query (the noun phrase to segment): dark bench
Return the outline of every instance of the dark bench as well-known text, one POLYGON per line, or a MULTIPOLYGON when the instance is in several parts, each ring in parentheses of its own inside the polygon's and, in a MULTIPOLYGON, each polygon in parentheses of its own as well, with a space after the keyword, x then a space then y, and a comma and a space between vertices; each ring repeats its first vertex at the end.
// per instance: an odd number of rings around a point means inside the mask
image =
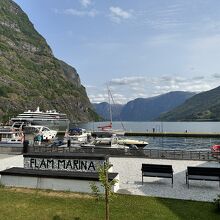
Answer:
POLYGON ((188 184, 188 189, 189 187, 189 180, 198 180, 215 181, 219 181, 219 188, 220 186, 220 168, 208 167, 189 167, 188 165, 186 173, 186 184, 188 184))
POLYGON ((142 174, 142 186, 143 184, 143 178, 144 176, 149 177, 156 177, 171 178, 172 180, 172 188, 173 186, 173 172, 172 165, 168 165, 152 164, 142 164, 142 170, 141 168, 142 174))

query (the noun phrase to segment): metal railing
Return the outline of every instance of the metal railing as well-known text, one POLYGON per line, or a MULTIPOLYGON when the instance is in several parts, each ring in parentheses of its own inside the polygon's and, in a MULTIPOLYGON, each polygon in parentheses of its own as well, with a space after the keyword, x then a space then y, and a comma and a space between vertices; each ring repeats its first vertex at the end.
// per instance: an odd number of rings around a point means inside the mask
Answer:
POLYGON ((161 159, 187 160, 191 160, 214 161, 219 161, 220 163, 220 153, 214 153, 210 151, 202 151, 180 150, 172 150, 150 149, 129 149, 107 148, 85 147, 67 147, 57 146, 53 147, 49 146, 33 146, 29 147, 28 152, 33 152, 37 153, 38 152, 40 153, 44 152, 65 153, 69 152, 74 153, 88 153, 105 154, 114 157, 138 157, 142 158, 161 159))

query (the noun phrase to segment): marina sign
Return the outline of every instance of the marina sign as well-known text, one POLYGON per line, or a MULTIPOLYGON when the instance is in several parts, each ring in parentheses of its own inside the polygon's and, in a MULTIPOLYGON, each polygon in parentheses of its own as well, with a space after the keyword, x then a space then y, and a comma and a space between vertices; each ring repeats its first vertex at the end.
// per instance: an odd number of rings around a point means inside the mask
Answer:
POLYGON ((49 170, 62 171, 83 172, 98 172, 99 167, 103 165, 106 160, 106 157, 102 157, 98 156, 98 157, 94 156, 86 157, 86 155, 83 159, 82 155, 73 155, 71 158, 71 155, 66 156, 61 154, 62 155, 56 156, 58 155, 46 155, 40 154, 42 155, 24 155, 24 168, 26 169, 49 170))

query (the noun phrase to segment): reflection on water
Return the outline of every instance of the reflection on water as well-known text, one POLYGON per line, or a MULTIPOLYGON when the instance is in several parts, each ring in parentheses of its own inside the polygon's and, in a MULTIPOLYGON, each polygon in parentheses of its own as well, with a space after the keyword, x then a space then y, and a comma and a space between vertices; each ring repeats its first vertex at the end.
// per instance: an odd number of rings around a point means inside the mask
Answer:
MULTIPOLYGON (((186 130, 189 132, 193 132, 216 133, 220 133, 220 122, 123 122, 124 128, 125 126, 126 131, 132 131, 143 132, 152 131, 154 128, 156 132, 183 132, 186 130)), ((168 137, 130 137, 128 138, 139 139, 144 140, 149 142, 149 145, 145 148, 164 149, 170 149, 191 150, 210 150, 210 147, 215 144, 220 144, 220 138, 202 138, 168 137)), ((79 126, 86 129, 91 131, 93 130, 97 130, 97 127, 101 125, 107 124, 109 122, 94 122, 90 123, 87 123, 75 125, 72 126, 79 126)), ((113 122, 113 129, 117 129, 122 130, 121 122, 113 122)))

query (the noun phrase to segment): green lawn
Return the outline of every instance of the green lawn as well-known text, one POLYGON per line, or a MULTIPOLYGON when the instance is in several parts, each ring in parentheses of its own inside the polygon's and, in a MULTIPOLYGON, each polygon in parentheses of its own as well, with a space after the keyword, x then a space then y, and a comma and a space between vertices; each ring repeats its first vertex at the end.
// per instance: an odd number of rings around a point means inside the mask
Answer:
MULTIPOLYGON (((105 214, 104 211, 104 201, 97 201, 91 196, 84 194, 76 194, 68 192, 58 192, 34 190, 0 188, 0 220, 49 220, 47 219, 55 220, 93 220, 104 219, 105 214)), ((131 219, 138 220, 153 219, 151 220, 164 219, 170 220, 175 219, 182 219, 190 220, 188 219, 211 220, 220 219, 220 212, 216 210, 215 206, 211 203, 205 202, 199 202, 187 201, 172 199, 166 199, 140 196, 122 195, 117 195, 117 197, 112 200, 110 204, 110 219, 121 220, 125 219, 126 220, 131 219)))

